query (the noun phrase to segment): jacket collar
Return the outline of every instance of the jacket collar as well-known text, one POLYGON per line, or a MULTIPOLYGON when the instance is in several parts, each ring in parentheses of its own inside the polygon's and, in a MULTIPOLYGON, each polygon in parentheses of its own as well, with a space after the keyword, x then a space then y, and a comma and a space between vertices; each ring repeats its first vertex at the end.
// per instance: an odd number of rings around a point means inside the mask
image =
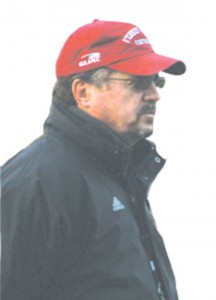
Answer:
POLYGON ((51 128, 60 132, 70 140, 78 144, 82 147, 85 148, 90 155, 91 159, 102 166, 102 167, 118 177, 126 177, 128 173, 133 174, 138 173, 147 178, 151 178, 152 182, 164 165, 165 161, 156 151, 155 146, 153 143, 145 139, 141 140, 134 148, 130 147, 123 142, 109 127, 84 112, 75 106, 68 109, 61 108, 55 104, 52 104, 50 113, 45 123, 44 128, 45 132, 50 130, 51 128))

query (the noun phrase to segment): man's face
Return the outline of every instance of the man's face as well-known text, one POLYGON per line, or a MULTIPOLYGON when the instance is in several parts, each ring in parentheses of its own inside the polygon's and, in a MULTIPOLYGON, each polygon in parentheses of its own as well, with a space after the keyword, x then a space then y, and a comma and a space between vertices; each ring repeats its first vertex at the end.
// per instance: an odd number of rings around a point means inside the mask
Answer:
POLYGON ((153 76, 145 78, 140 78, 138 82, 134 82, 134 78, 138 78, 124 73, 116 72, 111 75, 108 78, 101 87, 91 86, 91 96, 93 100, 91 108, 88 112, 93 116, 106 124, 125 139, 128 143, 133 144, 137 142, 141 138, 150 136, 153 132, 153 126, 156 109, 156 103, 160 98, 155 85, 153 76))

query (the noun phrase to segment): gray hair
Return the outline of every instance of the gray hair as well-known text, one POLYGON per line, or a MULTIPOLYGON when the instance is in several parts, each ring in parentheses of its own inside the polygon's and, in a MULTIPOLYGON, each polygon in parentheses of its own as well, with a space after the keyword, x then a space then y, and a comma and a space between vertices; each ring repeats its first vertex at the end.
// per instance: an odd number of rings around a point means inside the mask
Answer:
POLYGON ((75 74, 65 77, 58 78, 54 86, 53 91, 53 102, 60 105, 66 107, 64 108, 68 108, 72 105, 77 105, 77 104, 74 98, 71 87, 74 80, 79 78, 80 79, 86 82, 91 82, 95 84, 96 86, 101 87, 103 80, 105 80, 111 73, 116 72, 108 68, 105 67, 97 69, 77 74, 75 74))

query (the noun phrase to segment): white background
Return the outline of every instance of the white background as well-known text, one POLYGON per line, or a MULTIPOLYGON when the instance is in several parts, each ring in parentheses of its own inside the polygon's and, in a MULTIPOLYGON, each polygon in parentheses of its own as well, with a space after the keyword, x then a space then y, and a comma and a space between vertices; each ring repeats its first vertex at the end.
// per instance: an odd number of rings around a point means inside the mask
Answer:
POLYGON ((166 166, 152 187, 150 198, 158 226, 165 240, 177 279, 180 300, 215 300, 216 260, 216 218, 215 214, 216 188, 215 174, 216 168, 215 117, 216 105, 215 107, 216 95, 215 89, 216 47, 215 40, 216 12, 214 0, 134 0, 129 2, 112 0, 106 2, 94 0, 77 1, 61 0, 2 0, 0 6, 0 111, 0 165, 42 133, 42 126, 50 108, 52 88, 55 82, 55 62, 63 43, 70 33, 79 27, 96 19, 124 21, 133 23, 141 28, 151 41, 156 52, 182 59, 187 65, 187 73, 180 77, 167 76, 167 86, 161 93, 162 98, 159 104, 155 124, 155 132, 151 139, 156 142, 160 153, 167 159, 166 166))

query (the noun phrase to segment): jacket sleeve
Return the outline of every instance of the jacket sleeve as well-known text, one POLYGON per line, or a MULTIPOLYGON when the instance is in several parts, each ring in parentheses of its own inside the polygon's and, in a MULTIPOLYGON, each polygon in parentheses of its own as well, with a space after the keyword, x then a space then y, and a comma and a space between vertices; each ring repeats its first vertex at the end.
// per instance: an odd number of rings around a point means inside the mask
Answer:
POLYGON ((90 228, 88 221, 82 222, 83 219, 89 220, 86 211, 83 207, 82 201, 85 197, 81 181, 76 178, 71 182, 61 174, 55 173, 51 176, 32 170, 25 172, 22 168, 21 172, 12 171, 8 172, 3 171, 2 186, 2 263, 1 300, 27 300, 46 299, 46 292, 51 289, 62 289, 65 282, 67 282, 67 274, 71 273, 74 274, 79 260, 91 236, 87 229, 90 228))

